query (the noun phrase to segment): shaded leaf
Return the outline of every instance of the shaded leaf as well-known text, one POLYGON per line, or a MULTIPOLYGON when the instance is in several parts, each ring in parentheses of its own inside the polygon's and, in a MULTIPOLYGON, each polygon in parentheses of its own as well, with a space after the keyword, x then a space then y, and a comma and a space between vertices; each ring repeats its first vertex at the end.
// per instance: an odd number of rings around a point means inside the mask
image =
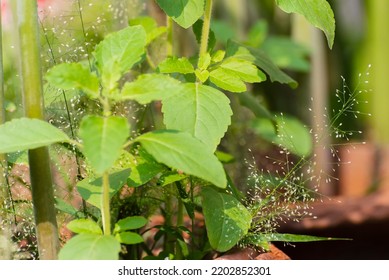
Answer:
POLYGON ((125 151, 123 153, 119 161, 124 161, 123 167, 129 167, 131 171, 129 176, 127 179, 127 185, 130 187, 137 187, 145 184, 159 174, 166 170, 166 166, 156 162, 154 158, 146 153, 143 149, 139 149, 139 155, 135 156, 125 151))
POLYGON ((22 118, 14 119, 1 125, 0 126, 0 153, 8 153, 17 152, 23 150, 33 149, 61 142, 69 142, 70 139, 63 131, 44 121, 36 119, 22 118))
POLYGON ((165 186, 171 184, 175 182, 180 181, 188 177, 189 176, 185 174, 181 174, 177 172, 171 171, 173 172, 167 172, 163 174, 162 175, 159 179, 157 184, 161 186, 165 186))
POLYGON ((290 39, 286 37, 269 37, 264 43, 261 47, 276 65, 281 68, 286 68, 286 69, 304 72, 308 72, 310 68, 310 64, 307 58, 310 52, 305 46, 298 44, 294 42, 290 39))
POLYGON ((60 251, 58 257, 61 260, 118 260, 121 247, 119 241, 112 236, 91 234, 87 234, 83 233, 76 236, 69 240, 60 251))
MULTIPOLYGON (((203 21, 204 20, 200 19, 194 23, 192 27, 193 33, 195 34, 196 40, 200 46, 201 42, 201 37, 202 33, 203 21)), ((212 51, 216 43, 216 38, 212 28, 209 31, 207 50, 209 52, 211 52, 212 51)))
POLYGON ((266 107, 262 105, 258 99, 254 97, 251 93, 247 92, 248 93, 240 94, 239 97, 240 104, 246 107, 252 111, 256 117, 261 118, 267 118, 273 121, 274 117, 271 113, 270 113, 266 107))
POLYGON ((141 235, 138 234, 133 232, 121 232, 117 234, 116 233, 115 237, 120 243, 129 245, 136 244, 144 242, 144 241, 141 235))
POLYGON ((220 192, 210 187, 203 187, 201 193, 203 201, 203 212, 205 220, 208 237, 211 245, 216 251, 224 252, 230 249, 237 244, 244 235, 247 234, 251 224, 251 216, 247 209, 233 196, 225 193, 220 192))
POLYGON ((76 215, 80 212, 70 204, 65 201, 64 200, 59 198, 55 198, 55 205, 56 209, 57 209, 65 213, 69 214, 73 216, 78 216, 76 215))
POLYGON ((216 157, 205 144, 187 133, 175 131, 162 130, 160 131, 155 131, 144 134, 136 138, 136 141, 140 142, 145 149, 158 161, 172 168, 180 170, 188 174, 193 175, 210 182, 221 188, 225 188, 227 183, 226 178, 222 164, 218 161, 216 157))
POLYGON ((204 85, 188 83, 183 86, 182 93, 172 98, 163 100, 162 112, 164 113, 164 122, 167 128, 177 130, 188 132, 195 137, 205 143, 211 152, 215 151, 231 122, 232 111, 230 107, 230 101, 222 92, 214 88, 204 85))
POLYGON ((129 134, 129 126, 126 118, 114 116, 107 117, 93 116, 85 116, 81 122, 79 131, 79 135, 83 142, 83 153, 97 173, 100 174, 112 167, 117 158, 119 157, 123 146, 129 134))
POLYGON ((311 153, 313 148, 313 144, 312 137, 307 127, 306 127, 297 119, 290 116, 280 115, 275 117, 277 132, 272 121, 268 119, 255 119, 252 124, 255 132, 262 137, 272 143, 279 145, 294 154, 303 157, 309 156, 311 153))
MULTIPOLYGON (((81 196, 84 200, 100 209, 101 209, 101 205, 102 187, 103 184, 102 177, 97 178, 87 178, 77 183, 77 189, 81 196)), ((109 180, 110 189, 109 191, 111 199, 114 194, 118 192, 122 186, 126 184, 127 179, 130 174, 130 169, 125 169, 120 171, 113 173, 109 175, 109 180)))

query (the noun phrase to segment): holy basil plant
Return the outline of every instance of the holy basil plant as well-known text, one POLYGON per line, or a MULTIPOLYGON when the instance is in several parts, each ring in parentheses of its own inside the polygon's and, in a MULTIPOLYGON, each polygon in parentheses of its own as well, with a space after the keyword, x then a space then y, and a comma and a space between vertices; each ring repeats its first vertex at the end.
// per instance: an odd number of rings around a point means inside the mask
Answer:
MULTIPOLYGON (((142 233, 148 233, 146 217, 136 215, 114 220, 112 214, 111 203, 123 187, 135 189, 152 182, 155 188, 161 188, 161 193, 168 192, 175 195, 181 212, 177 214, 177 226, 169 225, 156 227, 162 234, 156 235, 155 239, 165 236, 165 241, 173 241, 177 247, 165 245, 165 250, 171 249, 167 257, 180 258, 194 257, 194 250, 190 251, 180 233, 185 232, 195 240, 193 233, 181 222, 184 210, 194 223, 195 211, 201 211, 204 216, 208 240, 204 246, 220 252, 225 252, 244 240, 259 240, 258 234, 250 239, 244 237, 249 233, 252 217, 244 205, 242 195, 228 179, 217 148, 231 123, 232 111, 230 101, 225 92, 246 94, 248 83, 259 83, 268 79, 295 87, 297 83, 278 68, 263 51, 234 41, 229 41, 225 49, 216 50, 210 40, 210 28, 212 0, 196 0, 174 1, 156 0, 158 4, 168 17, 184 28, 196 25, 193 29, 199 41, 200 52, 196 58, 169 56, 144 73, 139 73, 140 65, 149 61, 149 44, 169 31, 163 27, 158 27, 154 20, 147 17, 131 20, 130 26, 108 35, 94 49, 92 67, 83 62, 59 64, 50 69, 45 77, 50 85, 62 90, 78 89, 80 94, 101 105, 101 113, 88 115, 81 120, 76 139, 71 138, 59 129, 43 121, 25 118, 15 119, 0 126, 0 153, 7 153, 56 144, 68 144, 81 151, 92 173, 77 184, 79 193, 86 202, 96 208, 97 214, 70 222, 67 227, 77 235, 65 244, 58 256, 62 259, 117 259, 124 245, 134 246, 145 242, 142 233), (127 116, 115 114, 114 105, 131 100, 145 106, 160 101, 164 127, 141 134, 133 134, 127 116)), ((330 47, 333 43, 334 25, 332 12, 327 2, 316 0, 308 5, 299 1, 275 1, 284 11, 300 13, 326 33, 330 47)), ((162 213, 168 213, 172 198, 166 194, 161 199, 162 213)), ((146 250, 150 256, 152 251, 146 250)))

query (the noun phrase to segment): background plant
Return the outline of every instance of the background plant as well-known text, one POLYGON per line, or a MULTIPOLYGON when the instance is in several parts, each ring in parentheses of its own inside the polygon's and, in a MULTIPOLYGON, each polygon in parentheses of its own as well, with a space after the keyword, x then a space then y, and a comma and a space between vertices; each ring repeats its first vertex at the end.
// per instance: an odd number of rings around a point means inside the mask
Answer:
MULTIPOLYGON (((156 228, 162 233, 155 236, 155 241, 164 236, 165 243, 162 257, 187 258, 207 253, 207 246, 221 252, 231 249, 250 231, 253 215, 244 206, 242 195, 225 173, 222 163, 224 155, 216 150, 231 123, 232 112, 229 99, 223 91, 246 94, 248 88, 247 83, 260 83, 267 79, 266 73, 271 80, 295 86, 296 82, 280 70, 262 50, 229 40, 224 48, 215 49, 214 33, 210 29, 213 0, 202 1, 192 0, 182 7, 170 5, 168 1, 156 1, 167 15, 167 28, 158 27, 152 18, 140 18, 130 21, 130 26, 106 36, 94 49, 92 56, 85 61, 57 65, 48 72, 46 78, 50 85, 65 91, 77 89, 76 95, 93 104, 98 109, 83 117, 77 130, 72 128, 70 136, 47 123, 29 119, 14 120, 0 127, 6 138, 2 139, 1 152, 12 152, 24 149, 31 149, 61 142, 79 156, 78 160, 87 162, 86 178, 78 183, 78 190, 85 201, 96 207, 94 212, 85 209, 84 217, 69 224, 69 229, 78 234, 67 243, 60 254, 60 258, 117 258, 121 248, 120 244, 132 245, 144 242, 137 231, 146 225, 146 220, 138 215, 120 219, 111 214, 111 199, 119 194, 124 185, 134 189, 135 194, 150 184, 163 185, 162 212, 165 218, 165 226, 156 228), (194 58, 175 56, 155 60, 150 52, 153 42, 166 33, 166 53, 172 56, 174 47, 172 36, 172 20, 184 28, 192 27, 199 44, 199 52, 194 58), (145 133, 137 128, 134 134, 127 116, 122 114, 119 109, 131 99, 155 113, 155 102, 161 102, 163 129, 156 123, 151 124, 158 129, 145 133), (190 218, 193 229, 195 222, 195 211, 200 210, 204 215, 209 243, 196 244, 195 236, 183 225, 184 208, 190 218), (183 238, 183 232, 192 234, 190 248, 183 238), (79 250, 80 246, 90 247, 94 243, 93 250, 79 250)), ((330 46, 333 42, 334 32, 334 22, 331 9, 326 1, 316 1, 309 6, 295 8, 289 1, 276 1, 277 5, 287 12, 301 13, 316 26, 324 30, 330 46)), ((272 123, 279 123, 253 97, 245 104, 262 117, 270 117, 272 123)), ((136 247, 132 247, 132 256, 136 256, 136 247)), ((257 246, 258 241, 246 239, 257 246)))

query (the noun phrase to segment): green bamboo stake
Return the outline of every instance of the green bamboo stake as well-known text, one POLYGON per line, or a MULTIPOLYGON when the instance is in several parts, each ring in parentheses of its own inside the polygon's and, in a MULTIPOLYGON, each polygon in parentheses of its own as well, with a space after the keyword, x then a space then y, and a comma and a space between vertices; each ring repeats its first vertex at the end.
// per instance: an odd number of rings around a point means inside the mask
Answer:
POLYGON ((372 94, 371 111, 372 115, 371 122, 373 129, 372 134, 374 138, 374 141, 380 145, 388 145, 389 141, 389 132, 387 120, 389 119, 389 111, 387 108, 389 100, 389 96, 387 92, 389 84, 388 81, 389 66, 388 61, 389 34, 387 31, 387 27, 389 23, 389 18, 386 13, 389 9, 389 1, 368 1, 368 15, 369 19, 368 32, 369 36, 367 42, 367 60, 372 64, 371 83, 371 87, 374 94, 372 94))
MULTIPOLYGON (((9 191, 8 187, 7 178, 7 154, 0 154, 0 219, 0 259, 11 259, 11 252, 10 229, 5 225, 9 224, 10 218, 9 219, 8 205, 7 205, 10 201, 9 191)), ((2 42, 2 23, 1 12, 0 14, 0 124, 3 124, 6 120, 5 107, 4 84, 3 55, 2 42)), ((0 5, 1 7, 1 0, 0 5)))
MULTIPOLYGON (((20 45, 21 69, 24 108, 26 117, 31 118, 44 119, 44 115, 42 78, 40 56, 40 47, 38 17, 37 12, 37 2, 30 0, 17 0, 17 15, 20 45)), ((33 204, 39 255, 40 259, 57 259, 59 248, 59 242, 54 201, 53 186, 50 165, 48 147, 44 147, 28 151, 30 171, 32 195, 33 204)))

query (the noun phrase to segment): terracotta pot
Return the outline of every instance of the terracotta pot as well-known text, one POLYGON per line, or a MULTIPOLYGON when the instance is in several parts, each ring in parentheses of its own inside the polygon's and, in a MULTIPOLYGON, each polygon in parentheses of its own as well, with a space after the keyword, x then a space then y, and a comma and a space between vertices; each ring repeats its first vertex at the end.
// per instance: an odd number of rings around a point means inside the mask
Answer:
POLYGON ((272 244, 270 244, 270 251, 266 252, 259 252, 259 251, 252 248, 249 248, 235 249, 223 255, 216 258, 214 259, 217 260, 290 260, 290 257, 283 252, 275 246, 272 244))
POLYGON ((339 194, 343 196, 361 197, 364 196, 373 190, 379 189, 382 190, 384 189, 389 190, 389 146, 380 147, 371 143, 367 143, 365 144, 351 144, 343 146, 340 150, 340 157, 343 164, 339 167, 339 194))

